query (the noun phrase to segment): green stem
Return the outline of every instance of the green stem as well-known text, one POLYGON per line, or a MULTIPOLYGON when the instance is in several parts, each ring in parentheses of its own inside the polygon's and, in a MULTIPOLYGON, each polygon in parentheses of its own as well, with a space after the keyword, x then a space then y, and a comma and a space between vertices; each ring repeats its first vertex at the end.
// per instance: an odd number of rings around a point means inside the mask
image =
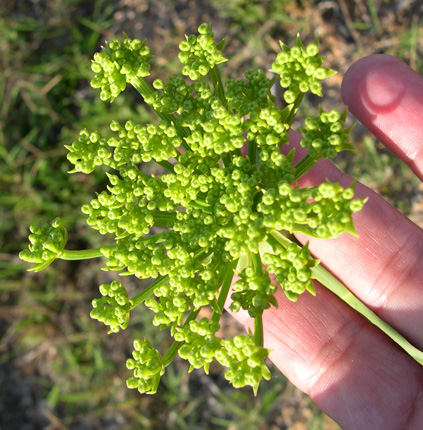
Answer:
POLYGON ((229 167, 232 163, 232 157, 230 153, 225 153, 227 154, 222 155, 221 159, 222 159, 224 167, 229 167))
POLYGON ((142 237, 141 241, 144 243, 149 243, 147 244, 153 243, 157 244, 157 243, 165 241, 167 238, 171 233, 171 231, 169 230, 167 231, 163 231, 159 233, 156 233, 150 236, 146 236, 142 237))
POLYGON ((252 253, 252 252, 250 253, 251 257, 251 261, 254 272, 262 273, 262 264, 260 256, 258 253, 252 253))
POLYGON ((162 285, 168 281, 169 277, 170 276, 166 275, 158 279, 150 285, 143 291, 131 299, 131 306, 130 310, 134 309, 136 307, 140 304, 144 302, 147 298, 153 294, 155 288, 162 285))
POLYGON ((262 314, 260 314, 255 316, 254 321, 254 337, 255 345, 258 346, 262 347, 263 345, 263 337, 264 339, 263 332, 263 325, 262 314))
POLYGON ((154 226, 159 227, 169 227, 167 228, 173 227, 176 217, 174 213, 166 213, 157 211, 153 214, 154 222, 154 226))
POLYGON ((213 213, 212 207, 206 202, 200 199, 197 199, 194 201, 189 202, 189 206, 199 209, 203 210, 205 212, 209 213, 213 213))
POLYGON ((224 89, 221 77, 218 69, 215 65, 209 72, 211 80, 212 80, 215 92, 225 107, 227 107, 227 101, 225 97, 224 89))
POLYGON ((306 155, 303 159, 296 164, 294 165, 295 171, 295 180, 297 180, 312 169, 317 162, 318 160, 315 158, 313 158, 308 155, 306 155))
POLYGON ((270 80, 269 87, 269 91, 277 81, 279 78, 280 80, 280 76, 276 75, 270 80))
POLYGON ((318 238, 316 231, 316 229, 314 229, 307 225, 303 225, 298 223, 294 223, 292 230, 293 232, 298 233, 304 234, 310 237, 317 238, 318 238))
POLYGON ((304 96, 304 93, 299 93, 294 102, 292 106, 286 121, 287 124, 291 125, 294 119, 299 107, 300 106, 304 96))
POLYGON ((226 302, 227 298, 234 274, 234 270, 237 266, 238 260, 234 260, 224 268, 222 285, 220 289, 219 296, 217 300, 217 309, 213 311, 212 315, 209 322, 217 322, 219 321, 223 311, 225 302, 226 302))
POLYGON ((100 248, 97 249, 81 250, 69 250, 63 249, 57 258, 59 258, 63 260, 83 260, 95 258, 102 257, 103 255, 100 248))
POLYGON ((312 271, 316 279, 323 285, 351 307, 362 315, 381 330, 400 346, 405 351, 415 360, 419 363, 423 365, 423 352, 419 350, 415 347, 394 329, 366 306, 355 296, 339 281, 320 264, 312 269, 312 271))
MULTIPOLYGON (((136 77, 135 77, 131 79, 131 84, 140 94, 143 98, 147 98, 151 96, 156 92, 144 78, 136 77)), ((162 115, 166 115, 168 114, 164 114, 162 115)))
POLYGON ((235 148, 232 152, 233 155, 236 156, 240 156, 238 157, 242 156, 242 154, 241 149, 237 148, 235 148))
POLYGON ((293 242, 290 239, 280 232, 276 231, 273 231, 268 239, 270 239, 268 241, 271 245, 273 240, 274 239, 281 244, 285 248, 293 242))
MULTIPOLYGON (((225 107, 228 109, 228 101, 226 100, 224 88, 222 80, 217 66, 214 66, 209 72, 209 74, 213 84, 215 93, 225 107)), ((230 154, 226 154, 221 157, 225 167, 230 166, 232 161, 230 154)))
MULTIPOLYGON (((166 367, 172 362, 176 355, 179 349, 184 343, 183 341, 174 341, 171 346, 167 352, 163 357, 163 365, 166 367)), ((197 316, 200 310, 201 309, 196 309, 198 310, 192 310, 186 320, 184 324, 185 327, 190 321, 194 320, 197 316)))
POLYGON ((249 158, 251 163, 254 165, 256 165, 257 152, 257 145, 255 140, 251 140, 253 141, 248 141, 248 152, 247 154, 249 158))
MULTIPOLYGON (((134 77, 130 82, 133 87, 137 90, 144 99, 150 97, 155 91, 150 85, 144 78, 134 77)), ((175 117, 173 115, 161 112, 156 111, 157 115, 164 121, 168 124, 174 126, 179 136, 182 138, 187 136, 187 133, 185 129, 176 123, 175 117)), ((185 149, 189 150, 189 147, 183 139, 183 145, 185 149)))
MULTIPOLYGON (((254 338, 256 346, 263 346, 263 327, 262 314, 254 316, 254 338)), ((250 253, 251 257, 251 261, 253 269, 257 273, 262 273, 263 267, 261 259, 260 254, 256 253, 250 253)))
POLYGON ((167 170, 172 173, 175 173, 174 167, 170 162, 166 160, 161 160, 163 161, 158 162, 158 164, 165 168, 167 170))

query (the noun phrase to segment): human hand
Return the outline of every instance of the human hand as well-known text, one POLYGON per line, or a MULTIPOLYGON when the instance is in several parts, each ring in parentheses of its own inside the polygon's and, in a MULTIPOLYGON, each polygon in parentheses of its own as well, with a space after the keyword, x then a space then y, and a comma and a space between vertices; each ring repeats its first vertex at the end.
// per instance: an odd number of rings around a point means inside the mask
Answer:
MULTIPOLYGON (((304 293, 295 304, 289 301, 280 289, 277 294, 278 309, 273 307, 263 313, 264 346, 272 350, 270 357, 276 366, 299 388, 311 396, 315 403, 344 429, 423 429, 423 367, 412 359, 384 334, 316 281, 316 297, 304 293)), ((358 237, 346 234, 335 239, 321 240, 298 235, 298 239, 304 243, 309 239, 311 252, 365 304, 418 348, 423 350, 423 231, 386 202, 383 198, 361 184, 356 185, 356 197, 370 197, 364 208, 354 219, 358 237)), ((423 181, 423 78, 399 60, 391 56, 375 55, 358 60, 346 73, 342 86, 342 96, 351 113, 367 126, 384 145, 406 163, 419 178, 423 181)), ((324 181, 326 177, 348 187, 353 179, 340 172, 330 161, 320 161, 310 173, 301 179, 300 186, 310 186, 324 181)), ((252 329, 254 323, 246 313, 233 314, 242 324, 252 329)), ((299 136, 293 133, 291 144, 298 146, 299 136)))

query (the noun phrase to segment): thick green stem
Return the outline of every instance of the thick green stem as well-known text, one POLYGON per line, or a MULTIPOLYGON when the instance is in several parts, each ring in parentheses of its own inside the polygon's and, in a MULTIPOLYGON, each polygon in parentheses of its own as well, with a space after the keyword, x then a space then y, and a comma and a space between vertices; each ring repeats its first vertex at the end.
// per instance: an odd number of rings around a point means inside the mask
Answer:
POLYGON ((293 232, 298 233, 304 234, 310 237, 318 238, 315 227, 314 229, 307 225, 300 224, 298 223, 294 223, 292 230, 293 232))
MULTIPOLYGON (((132 78, 130 82, 133 87, 138 91, 143 98, 147 98, 151 96, 156 92, 144 78, 135 77, 133 78, 132 78)), ((166 115, 168 114, 164 114, 162 115, 166 115)))
POLYGON ((366 306, 355 296, 339 281, 321 265, 312 268, 313 274, 318 281, 328 289, 340 298, 352 308, 353 308, 381 330, 393 340, 406 352, 415 360, 419 363, 423 365, 423 352, 416 348, 394 329, 366 306))
POLYGON ((263 333, 263 327, 262 314, 261 314, 254 316, 254 337, 255 345, 258 346, 262 347, 264 338, 263 333))
POLYGON ((81 250, 67 250, 65 249, 61 251, 57 258, 59 258, 63 260, 83 260, 96 258, 104 256, 103 255, 100 248, 97 249, 81 250))
POLYGON ((251 140, 253 141, 248 141, 248 152, 247 154, 249 158, 251 163, 254 165, 256 165, 257 159, 257 145, 255 140, 251 140))
POLYGON ((268 239, 270 239, 267 241, 271 244, 272 243, 272 239, 274 239, 281 244, 285 248, 293 242, 290 239, 280 232, 276 231, 273 231, 268 239))
MULTIPOLYGON (((263 346, 263 327, 262 314, 254 316, 254 338, 256 346, 263 346)), ((256 273, 262 273, 263 269, 262 262, 260 256, 261 255, 257 253, 251 253, 251 262, 253 268, 256 273)))

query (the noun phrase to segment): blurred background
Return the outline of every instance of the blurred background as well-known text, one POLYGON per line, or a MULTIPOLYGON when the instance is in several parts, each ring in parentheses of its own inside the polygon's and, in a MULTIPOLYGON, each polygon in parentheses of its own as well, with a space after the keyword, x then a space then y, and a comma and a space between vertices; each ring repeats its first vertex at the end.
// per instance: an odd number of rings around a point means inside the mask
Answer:
MULTIPOLYGON (((278 40, 293 45, 298 32, 306 44, 318 37, 326 66, 339 72, 327 81, 323 99, 306 97, 301 115, 315 112, 317 106, 343 108, 339 92, 343 74, 356 59, 374 53, 396 55, 422 74, 423 70, 423 3, 419 0, 314 0, 299 1, 289 0, 178 0, 2 0, 0 4, 0 429, 4 430, 221 429, 235 430, 312 429, 334 430, 339 428, 274 368, 272 381, 262 383, 256 398, 250 389, 235 390, 225 381, 221 367, 212 368, 209 376, 198 370, 187 375, 187 364, 177 360, 168 368, 156 396, 141 395, 126 388, 125 380, 129 375, 124 364, 132 349, 132 339, 147 334, 154 345, 166 344, 166 334, 151 327, 149 310, 134 312, 129 329, 116 335, 107 335, 106 327, 90 318, 91 300, 99 296, 98 285, 115 277, 100 270, 101 262, 74 262, 58 261, 41 273, 26 272, 27 267, 16 255, 26 246, 29 224, 49 222, 56 216, 62 217, 69 231, 69 247, 76 249, 100 246, 105 240, 87 227, 79 207, 105 186, 103 176, 67 175, 70 168, 64 146, 76 139, 81 128, 106 131, 112 119, 145 122, 153 120, 150 111, 141 104, 138 96, 129 90, 112 104, 101 102, 89 85, 91 57, 104 42, 125 32, 130 37, 147 38, 155 58, 151 78, 165 78, 181 69, 176 58, 178 44, 185 34, 194 33, 201 22, 211 22, 217 39, 227 38, 225 57, 230 58, 225 73, 238 79, 250 67, 269 68, 279 48, 278 40)), ((340 156, 337 162, 340 167, 377 191, 417 223, 423 224, 423 188, 405 166, 387 152, 360 124, 353 129, 357 153, 340 156)), ((241 330, 227 317, 223 328, 229 332, 241 330)), ((136 281, 127 278, 126 287, 135 289, 136 281)))

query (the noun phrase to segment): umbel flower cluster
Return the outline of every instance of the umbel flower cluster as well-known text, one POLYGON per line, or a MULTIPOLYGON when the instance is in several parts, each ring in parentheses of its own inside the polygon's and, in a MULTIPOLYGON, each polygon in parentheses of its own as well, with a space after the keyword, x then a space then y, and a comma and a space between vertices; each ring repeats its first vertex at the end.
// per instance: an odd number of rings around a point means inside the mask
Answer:
POLYGON ((355 234, 352 215, 363 207, 364 200, 354 199, 354 184, 347 188, 328 181, 310 188, 299 188, 297 181, 311 169, 320 158, 333 158, 339 151, 352 149, 345 124, 346 113, 320 111, 319 115, 305 120, 301 145, 309 150, 303 159, 294 162, 295 150, 289 147, 289 130, 306 91, 321 95, 321 81, 334 73, 322 66, 323 59, 319 57, 317 41, 305 47, 300 40, 291 49, 283 44, 271 68, 276 75, 269 79, 263 70, 249 70, 242 79, 222 81, 218 65, 227 61, 221 53, 225 42, 216 43, 210 24, 201 24, 196 35, 191 35, 179 44, 182 75, 170 77, 166 82, 156 78, 151 86, 145 78, 149 75, 151 57, 147 43, 127 38, 112 41, 94 56, 92 87, 100 89, 100 99, 113 101, 130 83, 159 116, 157 123, 145 124, 111 122, 111 136, 103 136, 95 131, 82 130, 77 141, 67 148, 74 172, 89 174, 95 169, 103 168, 109 179, 108 187, 82 208, 89 226, 110 238, 111 245, 97 250, 77 251, 65 250, 67 232, 58 218, 49 226, 31 226, 30 245, 19 256, 35 265, 31 270, 41 270, 57 258, 67 259, 104 258, 106 269, 143 279, 150 278, 154 280, 145 290, 130 298, 123 284, 117 281, 99 287, 102 298, 94 300, 91 316, 109 326, 109 334, 125 329, 135 308, 142 303, 154 313, 153 323, 160 328, 168 327, 175 343, 163 354, 146 339, 135 339, 133 355, 126 363, 134 375, 127 380, 127 386, 149 394, 156 392, 161 376, 177 353, 189 362, 191 369, 203 368, 207 373, 211 362, 217 361, 227 368, 225 376, 235 387, 252 386, 256 392, 261 379, 270 377, 265 361, 269 351, 263 347, 262 313, 271 306, 277 306, 274 294, 279 287, 293 301, 306 291, 314 295, 313 270, 319 262, 310 255, 307 245, 301 246, 289 239, 291 234, 303 233, 316 238, 333 238, 345 232, 355 234), (245 310, 255 321, 255 332, 225 340, 219 336, 219 321, 229 294, 232 298, 231 311, 245 310), (284 90, 285 108, 279 107, 270 89, 278 79, 284 90), (148 175, 143 172, 143 162, 161 165, 162 175, 148 175), (210 318, 198 316, 202 307, 211 307, 210 318))

